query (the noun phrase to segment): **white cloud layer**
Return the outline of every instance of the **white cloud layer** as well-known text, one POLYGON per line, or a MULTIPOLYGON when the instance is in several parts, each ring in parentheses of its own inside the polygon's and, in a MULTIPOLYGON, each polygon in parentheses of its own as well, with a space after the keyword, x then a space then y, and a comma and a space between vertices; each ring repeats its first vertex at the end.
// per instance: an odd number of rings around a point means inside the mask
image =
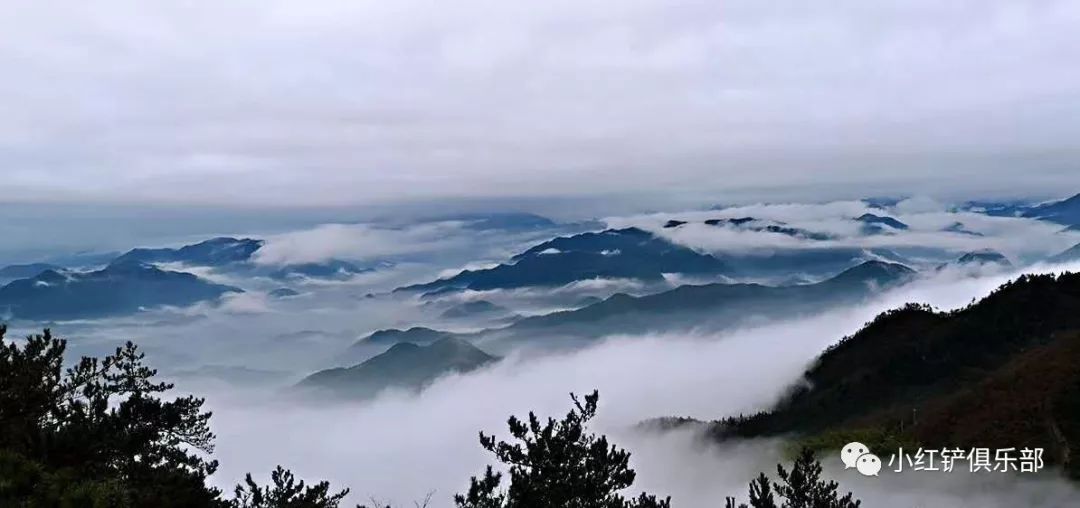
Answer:
POLYGON ((824 203, 787 203, 743 205, 712 211, 663 212, 632 216, 610 217, 604 220, 612 227, 642 227, 675 242, 705 251, 754 254, 768 254, 777 249, 824 248, 925 248, 938 249, 956 254, 987 249, 998 251, 1015 261, 1039 260, 1058 253, 1080 242, 1080 232, 1065 231, 1063 226, 1039 220, 1008 217, 993 217, 977 213, 950 211, 946 206, 926 197, 918 197, 900 202, 891 210, 874 209, 859 201, 839 201, 824 203), (779 233, 706 225, 705 220, 746 217, 778 223, 812 232, 830 235, 829 240, 810 240, 779 233), (906 230, 890 230, 888 234, 866 235, 860 232, 863 223, 854 219, 866 213, 895 218, 910 227, 906 230), (689 222, 676 228, 663 228, 664 224, 671 218, 689 222), (945 230, 959 223, 965 233, 945 230))
POLYGON ((858 184, 862 190, 1057 194, 1075 190, 1080 132, 1080 6, 1071 1, 1014 2, 1002 0, 842 2, 650 0, 584 2, 467 0, 450 5, 426 0, 166 2, 111 0, 82 4, 49 0, 13 0, 0 7, 0 97, 0 161, 5 199, 210 202, 228 204, 354 204, 422 198, 572 194, 627 194, 664 189, 682 198, 782 186, 802 192, 841 193, 858 184))
POLYGON ((273 265, 320 262, 335 258, 373 260, 388 257, 431 252, 461 247, 468 239, 460 227, 460 223, 450 221, 423 224, 401 228, 386 228, 363 224, 325 224, 309 229, 267 236, 265 245, 255 252, 255 263, 273 265))
MULTIPOLYGON (((468 476, 479 473, 490 459, 475 440, 478 429, 505 436, 505 417, 534 410, 541 415, 560 416, 568 409, 567 392, 600 389, 602 406, 596 428, 633 452, 632 463, 641 473, 635 487, 673 496, 675 507, 707 507, 721 505, 724 495, 745 496, 746 483, 759 471, 773 471, 778 457, 776 442, 751 442, 728 446, 707 446, 684 434, 653 436, 631 431, 630 427, 645 418, 674 415, 714 418, 762 409, 773 403, 783 388, 798 380, 803 369, 827 345, 852 332, 881 311, 912 301, 930 303, 942 309, 958 308, 986 294, 1015 274, 973 278, 945 272, 886 294, 876 301, 814 317, 715 335, 678 335, 618 337, 584 351, 519 361, 513 357, 482 371, 445 378, 416 397, 390 393, 370 403, 326 407, 262 401, 253 397, 232 398, 223 393, 211 398, 215 409, 214 430, 219 436, 217 455, 223 465, 215 480, 226 487, 247 471, 263 471, 282 461, 304 477, 331 479, 336 485, 351 485, 357 502, 372 496, 406 505, 434 490, 433 507, 450 506, 450 495, 467 487, 468 476)), ((1075 487, 1053 477, 992 479, 957 476, 945 478, 886 478, 890 483, 860 481, 833 469, 830 473, 870 505, 892 508, 916 506, 1057 506, 1077 493, 1075 487)))

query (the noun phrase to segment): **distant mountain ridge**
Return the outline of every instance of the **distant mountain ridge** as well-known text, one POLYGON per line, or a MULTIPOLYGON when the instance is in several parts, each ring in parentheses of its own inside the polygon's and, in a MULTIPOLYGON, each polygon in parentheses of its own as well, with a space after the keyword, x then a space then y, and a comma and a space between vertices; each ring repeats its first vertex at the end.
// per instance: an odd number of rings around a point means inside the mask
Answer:
POLYGON ((876 261, 868 261, 817 284, 778 286, 767 286, 756 284, 726 284, 686 285, 659 293, 637 297, 624 294, 617 294, 603 301, 578 309, 524 318, 507 327, 484 334, 485 342, 493 337, 528 337, 531 332, 542 331, 544 336, 595 336, 622 333, 638 333, 651 330, 660 331, 685 328, 731 327, 753 319, 766 318, 793 317, 800 314, 820 311, 831 306, 856 301, 879 291, 911 280, 917 272, 903 265, 876 261))
MULTIPOLYGON (((783 222, 758 219, 751 217, 739 217, 737 218, 709 219, 702 221, 705 225, 721 227, 729 227, 744 231, 762 232, 780 234, 797 238, 822 241, 832 239, 832 235, 789 226, 783 222)), ((663 225, 663 229, 674 229, 689 223, 686 221, 673 219, 668 221, 663 225)))
POLYGON ((338 259, 330 259, 323 261, 261 266, 254 265, 256 253, 265 245, 265 241, 249 238, 219 237, 175 248, 138 248, 130 250, 116 258, 112 263, 125 263, 133 261, 150 264, 169 263, 247 271, 255 275, 261 275, 279 279, 285 279, 302 277, 330 279, 345 279, 357 274, 374 271, 370 268, 362 268, 350 262, 338 259))
POLYGON ((449 374, 470 372, 496 361, 497 357, 488 354, 464 340, 453 337, 443 337, 427 345, 419 345, 409 342, 399 342, 380 354, 352 367, 328 369, 314 373, 297 384, 298 389, 314 390, 351 398, 369 398, 388 388, 397 388, 409 390, 420 390, 439 377, 449 374))
POLYGON ((1075 226, 1080 225, 1080 193, 1069 198, 1059 201, 1037 205, 1021 213, 1024 217, 1035 218, 1069 226, 1075 226))
POLYGON ((1062 263, 1076 261, 1080 261, 1080 243, 1066 250, 1049 258, 1048 261, 1054 263, 1062 263))
POLYGON ((510 262, 486 270, 465 270, 454 276, 436 281, 399 288, 398 291, 417 291, 426 292, 469 289, 474 290, 506 289, 533 286, 558 286, 577 281, 601 278, 627 278, 652 281, 662 280, 665 273, 677 273, 718 275, 731 271, 726 263, 715 257, 678 245, 638 228, 625 228, 592 232, 557 238, 538 244, 512 257, 510 262))
POLYGON ((958 264, 967 264, 976 263, 983 264, 988 263, 999 264, 1007 266, 1011 266, 1011 262, 1002 254, 996 251, 986 249, 984 250, 969 252, 962 255, 957 261, 958 264))
POLYGON ((265 243, 261 240, 246 238, 219 237, 176 248, 135 248, 117 257, 112 263, 126 263, 132 261, 143 263, 178 263, 192 265, 217 267, 233 263, 249 261, 252 257, 265 243))
POLYGON ((404 330, 398 329, 383 329, 375 331, 355 342, 336 359, 339 364, 360 362, 384 352, 389 348, 400 343, 412 343, 418 345, 426 345, 442 339, 455 336, 455 333, 436 330, 425 327, 415 326, 404 330))
POLYGON ((1007 257, 1000 253, 991 249, 983 249, 981 250, 968 252, 963 254, 954 261, 942 264, 938 266, 938 270, 942 270, 951 267, 971 267, 994 266, 1005 268, 1012 267, 1012 263, 1007 257))
POLYGON ((875 215, 876 214, 867 213, 855 218, 856 221, 863 223, 862 232, 865 234, 877 234, 888 233, 892 231, 902 231, 910 229, 908 225, 892 217, 875 215))
POLYGON ((0 268, 0 280, 5 279, 18 279, 34 277, 46 271, 64 271, 63 267, 47 263, 31 263, 27 264, 20 264, 10 265, 0 268))
POLYGON ((0 288, 0 308, 20 319, 71 319, 103 317, 134 312, 141 309, 167 305, 184 306, 205 300, 214 299, 231 292, 242 292, 238 288, 209 282, 189 273, 162 270, 136 261, 116 262, 100 270, 89 272, 62 272, 48 270, 30 278, 16 280, 0 288))
POLYGON ((966 203, 961 209, 984 213, 991 216, 1020 217, 1043 220, 1071 227, 1080 227, 1080 193, 1061 200, 1038 204, 1032 204, 1021 201, 991 202, 981 202, 977 201, 966 203))

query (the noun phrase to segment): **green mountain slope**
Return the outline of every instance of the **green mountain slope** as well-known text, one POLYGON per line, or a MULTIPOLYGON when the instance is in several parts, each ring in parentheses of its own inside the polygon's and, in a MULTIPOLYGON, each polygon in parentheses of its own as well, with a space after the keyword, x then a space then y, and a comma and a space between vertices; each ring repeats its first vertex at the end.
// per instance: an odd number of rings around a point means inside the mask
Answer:
POLYGON ((831 443, 829 437, 864 432, 929 447, 1008 447, 1039 446, 1048 450, 1048 461, 1064 464, 1072 474, 1080 474, 1074 450, 1080 444, 1080 274, 1025 276, 1003 286, 975 304, 947 314, 913 304, 880 315, 861 330, 825 351, 805 375, 807 383, 797 385, 773 411, 714 422, 711 432, 720 438, 792 434, 831 443))

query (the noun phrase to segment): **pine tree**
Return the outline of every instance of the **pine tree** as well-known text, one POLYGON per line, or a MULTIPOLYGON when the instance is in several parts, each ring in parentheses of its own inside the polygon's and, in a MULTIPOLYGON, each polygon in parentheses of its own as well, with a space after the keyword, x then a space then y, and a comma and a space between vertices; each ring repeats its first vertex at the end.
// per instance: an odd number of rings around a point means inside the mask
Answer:
POLYGON ((584 398, 584 403, 571 393, 574 407, 562 420, 549 419, 544 423, 532 412, 525 423, 512 415, 507 423, 515 443, 497 440, 480 432, 481 445, 509 468, 510 485, 505 492, 500 490, 502 475, 489 466, 481 478, 472 477, 467 493, 454 496, 458 508, 670 508, 670 501, 643 493, 632 499, 625 499, 619 492, 633 485, 637 473, 629 467, 629 453, 610 444, 606 437, 588 433, 587 424, 596 414, 599 395, 595 391, 584 398))
MULTIPOLYGON (((782 464, 777 465, 778 475, 781 481, 770 484, 768 477, 762 472, 749 486, 749 508, 859 508, 861 501, 854 500, 851 492, 839 497, 837 482, 821 480, 822 468, 810 449, 802 449, 790 472, 784 468, 782 464), (776 495, 785 501, 781 506, 776 504, 776 495)), ((726 498, 726 508, 736 508, 735 498, 726 498)), ((747 504, 739 504, 737 508, 747 508, 747 504)))
POLYGON ((342 500, 348 493, 348 489, 335 493, 331 493, 329 483, 324 481, 308 487, 303 480, 297 482, 293 474, 279 465, 271 474, 272 487, 261 487, 255 482, 250 474, 246 475, 244 484, 235 487, 235 496, 231 503, 231 508, 337 508, 342 500))
POLYGON ((326 481, 308 487, 280 466, 271 474, 272 487, 258 487, 248 474, 245 485, 237 486, 235 499, 226 501, 218 489, 206 485, 207 478, 217 470, 217 462, 207 458, 213 451, 214 436, 209 429, 210 412, 203 411, 204 400, 190 396, 166 400, 160 396, 174 386, 153 380, 157 372, 144 364, 144 355, 130 341, 103 359, 85 357, 68 369, 63 369, 66 342, 53 337, 50 331, 27 337, 25 343, 5 342, 6 327, 0 325, 0 507, 72 506, 94 508, 158 507, 265 508, 336 508, 347 492, 332 493, 326 481))

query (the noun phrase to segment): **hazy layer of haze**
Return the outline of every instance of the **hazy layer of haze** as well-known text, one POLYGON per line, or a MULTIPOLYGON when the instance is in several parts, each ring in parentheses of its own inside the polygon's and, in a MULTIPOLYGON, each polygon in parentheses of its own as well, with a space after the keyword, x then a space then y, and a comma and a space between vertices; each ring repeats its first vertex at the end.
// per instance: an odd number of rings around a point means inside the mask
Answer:
POLYGON ((0 6, 0 97, 0 161, 5 199, 22 201, 167 202, 254 206, 364 204, 434 198, 545 196, 647 197, 641 201, 689 200, 765 192, 835 197, 857 189, 865 193, 914 191, 970 195, 980 192, 1050 196, 1074 181, 1080 113, 1080 7, 1074 2, 951 1, 825 2, 688 1, 508 2, 469 0, 448 5, 425 0, 296 2, 244 0, 222 3, 103 1, 90 4, 18 0, 0 6))
MULTIPOLYGON (((809 318, 735 331, 717 336, 694 334, 615 337, 581 352, 520 361, 513 357, 482 371, 445 378, 417 396, 387 393, 371 403, 299 407, 290 403, 219 392, 211 396, 222 468, 215 481, 226 487, 245 472, 281 462, 308 477, 328 478, 340 485, 352 485, 357 502, 373 497, 404 505, 434 490, 433 507, 449 506, 451 494, 464 490, 469 477, 491 461, 475 439, 479 430, 505 435, 505 418, 511 414, 563 415, 569 406, 568 393, 600 389, 602 409, 595 428, 634 452, 633 463, 641 475, 634 488, 672 495, 677 507, 720 507, 725 495, 745 496, 746 483, 759 471, 771 472, 782 456, 777 441, 752 441, 720 446, 699 441, 690 431, 665 434, 643 433, 630 428, 645 418, 676 415, 709 419, 766 409, 788 385, 798 382, 803 369, 828 345, 853 332, 878 313, 911 301, 930 303, 942 309, 957 308, 985 295, 1014 274, 972 278, 958 273, 946 272, 884 295, 870 303, 809 318)), ((889 475, 866 480, 825 458, 830 473, 868 505, 895 508, 915 506, 1057 506, 1079 494, 1074 486, 1046 475, 1001 479, 956 473, 946 478, 932 475, 889 475)))

